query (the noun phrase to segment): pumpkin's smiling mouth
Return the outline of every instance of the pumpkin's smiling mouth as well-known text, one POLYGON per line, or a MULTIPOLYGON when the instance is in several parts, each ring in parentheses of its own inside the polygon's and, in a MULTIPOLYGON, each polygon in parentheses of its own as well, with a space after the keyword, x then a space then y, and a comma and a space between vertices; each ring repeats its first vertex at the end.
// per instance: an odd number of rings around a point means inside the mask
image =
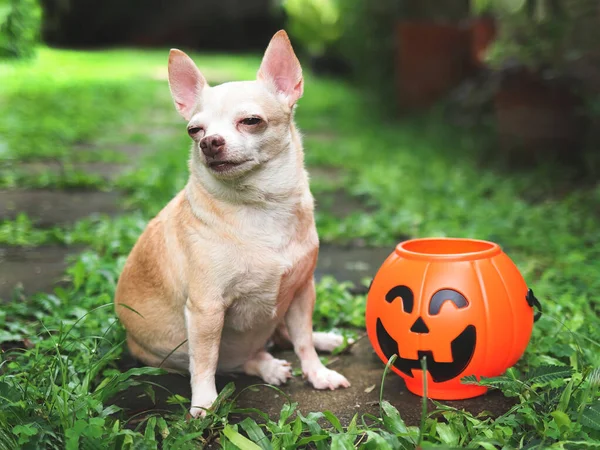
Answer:
POLYGON ((408 376, 413 377, 412 370, 415 369, 421 370, 420 358, 426 357, 427 370, 430 374, 434 382, 440 383, 455 378, 463 372, 468 365, 472 358, 475 350, 476 338, 476 328, 472 325, 468 325, 451 343, 453 362, 436 362, 432 351, 418 351, 418 360, 401 358, 397 343, 388 333, 380 319, 378 317, 376 327, 377 338, 382 351, 388 360, 395 354, 397 357, 393 365, 400 371, 408 376))

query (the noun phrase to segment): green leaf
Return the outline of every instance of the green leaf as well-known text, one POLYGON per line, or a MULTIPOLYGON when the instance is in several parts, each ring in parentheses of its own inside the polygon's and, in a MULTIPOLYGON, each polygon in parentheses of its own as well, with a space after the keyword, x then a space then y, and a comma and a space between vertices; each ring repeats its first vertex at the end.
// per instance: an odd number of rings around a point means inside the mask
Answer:
POLYGON ((475 376, 462 377, 461 381, 467 384, 473 384, 501 389, 505 393, 518 392, 522 389, 522 385, 519 381, 514 379, 507 376, 491 377, 490 378, 482 377, 478 381, 475 376))
POLYGON ((354 450, 354 437, 347 434, 332 434, 332 440, 330 450, 354 450))
POLYGON ((588 381, 591 387, 600 387, 600 367, 598 367, 591 371, 591 372, 588 376, 588 381))
POLYGON ((156 442, 155 433, 156 421, 156 417, 152 417, 148 419, 145 430, 144 434, 144 438, 146 442, 147 443, 152 442, 156 442))
POLYGON ((461 378, 461 383, 464 384, 472 384, 479 385, 480 383, 476 376, 474 375, 469 375, 461 378))
POLYGON ((407 448, 402 446, 398 440, 395 436, 389 434, 387 435, 388 439, 381 435, 384 433, 379 434, 369 430, 367 433, 368 439, 366 443, 359 448, 369 450, 396 450, 400 448, 407 448), (395 441, 392 443, 389 442, 390 437, 395 441))
POLYGON ((146 384, 143 389, 146 394, 151 400, 154 405, 156 404, 156 397, 155 392, 153 388, 153 386, 146 384))
POLYGON ((358 429, 357 424, 358 413, 356 413, 351 420, 347 428, 347 432, 350 434, 356 434, 358 433, 358 429))
POLYGON ((73 282, 75 290, 79 290, 79 289, 83 284, 83 282, 85 278, 86 271, 85 266, 81 263, 77 263, 73 268, 71 272, 71 273, 73 277, 73 282))
POLYGON ((259 446, 247 438, 243 436, 230 425, 226 424, 223 430, 223 433, 231 443, 237 446, 241 450, 262 450, 259 446))
POLYGON ((564 448, 573 448, 577 449, 584 448, 596 448, 596 449, 600 448, 600 441, 595 441, 587 440, 585 441, 565 441, 561 442, 564 446, 564 448))
POLYGON ((35 428, 32 424, 28 424, 26 425, 17 425, 12 429, 13 434, 18 435, 33 436, 37 434, 38 432, 37 428, 35 428))
POLYGON ((450 425, 446 423, 438 422, 435 429, 442 443, 453 446, 458 446, 460 436, 450 425))
POLYGON ((585 427, 590 428, 594 430, 600 430, 600 400, 596 400, 596 401, 589 405, 584 408, 582 413, 581 420, 581 424, 585 427))
POLYGON ((292 432, 291 442, 295 442, 299 437, 302 433, 303 428, 301 419, 297 416, 293 423, 292 432))
POLYGON ((122 408, 116 405, 111 405, 103 409, 100 415, 102 417, 107 417, 122 410, 122 408))
POLYGON ((331 423, 336 430, 337 431, 341 433, 343 432, 343 428, 339 420, 331 411, 327 410, 326 409, 323 413, 324 417, 331 423))
POLYGON ((65 431, 65 436, 67 437, 66 446, 66 450, 77 450, 79 447, 79 438, 85 431, 88 426, 87 422, 83 420, 78 420, 74 423, 73 427, 69 428, 65 431))
POLYGON ((279 426, 283 426, 292 415, 296 409, 298 405, 297 403, 287 403, 283 405, 283 406, 280 413, 279 424, 279 426))
POLYGON ((88 426, 85 431, 85 435, 91 438, 98 438, 102 436, 104 427, 105 419, 97 417, 91 417, 88 422, 88 426))
POLYGON ((178 394, 177 394, 169 396, 166 400, 167 404, 175 404, 184 405, 190 402, 190 400, 178 394))
POLYGON ((300 413, 297 414, 301 419, 307 426, 311 435, 315 439, 310 442, 314 442, 318 450, 325 450, 328 448, 322 440, 327 439, 330 437, 324 433, 317 421, 321 418, 324 417, 322 413, 311 412, 305 417, 300 413), (320 438, 322 435, 323 439, 320 438))
POLYGON ((239 424, 246 433, 251 440, 256 443, 264 450, 271 450, 272 446, 262 430, 254 420, 249 417, 247 417, 239 424))
POLYGON ((19 437, 18 442, 20 445, 25 444, 29 442, 31 437, 38 433, 38 429, 34 425, 30 424, 24 425, 16 425, 11 432, 19 437))
POLYGON ((571 429, 571 421, 568 415, 565 413, 561 411, 555 410, 557 411, 552 412, 551 415, 552 416, 559 427, 559 428, 563 433, 571 429))
POLYGON ((165 439, 169 436, 170 432, 169 433, 169 428, 164 418, 160 417, 159 416, 157 422, 159 429, 160 433, 163 439, 165 439))
POLYGON ((383 400, 381 404, 384 413, 383 415, 383 419, 386 429, 391 432, 396 434, 407 435, 408 431, 407 427, 405 423, 401 417, 397 409, 387 401, 383 400))
POLYGON ((546 384, 554 380, 567 378, 571 376, 573 372, 572 368, 568 366, 561 366, 548 365, 537 367, 529 376, 527 381, 531 385, 537 384, 542 385, 546 384))
POLYGON ((557 409, 559 411, 566 412, 571 399, 573 387, 574 385, 574 380, 572 379, 567 385, 561 395, 557 409))
POLYGON ((123 441, 122 448, 128 449, 132 448, 134 443, 133 438, 133 436, 129 434, 126 434, 123 441))

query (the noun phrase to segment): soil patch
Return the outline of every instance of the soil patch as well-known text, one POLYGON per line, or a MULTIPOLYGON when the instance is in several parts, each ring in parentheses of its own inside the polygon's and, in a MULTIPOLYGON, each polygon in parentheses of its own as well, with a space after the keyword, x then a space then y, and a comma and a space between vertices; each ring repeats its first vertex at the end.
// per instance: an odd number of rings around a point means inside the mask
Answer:
POLYGON ((377 209, 372 205, 368 205, 368 196, 352 196, 342 189, 338 189, 333 191, 317 192, 313 194, 315 198, 315 207, 316 213, 322 212, 333 216, 337 218, 342 219, 354 213, 369 214, 377 209))
POLYGON ((64 278, 64 272, 67 266, 66 258, 79 252, 82 248, 76 247, 68 248, 56 245, 48 245, 34 248, 13 247, 5 246, 0 247, 0 300, 9 300, 16 285, 22 285, 23 293, 27 295, 50 290, 51 287, 64 278))
MULTIPOLYGON (((354 415, 368 413, 379 416, 378 398, 384 366, 380 359, 376 356, 368 340, 364 338, 357 343, 350 354, 340 355, 329 367, 343 373, 352 384, 351 388, 333 391, 316 391, 299 377, 295 377, 280 389, 293 401, 298 403, 300 411, 305 415, 310 412, 328 410, 332 411, 340 420, 344 426, 348 425, 354 415)), ((180 410, 180 406, 169 405, 166 401, 169 395, 178 394, 190 398, 189 376, 171 374, 148 378, 166 389, 156 389, 156 404, 140 389, 134 388, 122 394, 114 402, 126 410, 127 415, 157 412, 167 410, 175 411, 180 410)), ((392 373, 386 378, 383 397, 398 409, 403 419, 410 425, 418 425, 420 419, 422 399, 406 390, 403 380, 392 373)), ((273 419, 277 418, 283 404, 288 401, 286 397, 271 388, 259 386, 245 391, 237 398, 237 406, 241 408, 256 408, 266 413, 273 419)), ((491 392, 483 396, 463 401, 450 401, 442 403, 477 414, 486 410, 494 417, 501 415, 514 405, 514 400, 505 397, 499 392, 491 392)), ((242 375, 217 376, 217 386, 220 390, 229 382, 235 382, 237 393, 241 392, 244 388, 263 383, 259 378, 242 375)), ((295 368, 300 366, 293 352, 275 352, 276 357, 289 360, 295 368)), ((124 364, 134 365, 131 359, 125 359, 124 364)))

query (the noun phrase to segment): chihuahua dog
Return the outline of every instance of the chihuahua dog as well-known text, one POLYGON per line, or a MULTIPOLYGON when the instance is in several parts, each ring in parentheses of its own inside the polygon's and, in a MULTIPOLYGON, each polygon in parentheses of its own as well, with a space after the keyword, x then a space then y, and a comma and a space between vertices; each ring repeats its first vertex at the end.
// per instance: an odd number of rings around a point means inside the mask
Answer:
POLYGON ((131 252, 119 280, 115 297, 116 312, 127 331, 127 342, 132 355, 144 363, 174 371, 189 371, 191 377, 192 403, 190 412, 193 417, 202 416, 216 398, 215 372, 238 371, 260 377, 267 383, 279 385, 291 377, 290 364, 267 353, 267 344, 275 335, 289 339, 300 361, 304 377, 317 389, 334 389, 351 385, 345 377, 325 367, 319 359, 316 350, 330 351, 342 343, 342 338, 332 333, 312 333, 312 317, 315 300, 314 272, 319 248, 313 213, 313 201, 305 168, 301 139, 293 121, 294 106, 303 93, 303 71, 284 30, 274 35, 265 53, 255 81, 225 83, 211 88, 192 60, 180 50, 171 50, 169 57, 169 86, 177 110, 188 123, 187 131, 193 142, 189 162, 190 176, 187 185, 148 225, 131 252))

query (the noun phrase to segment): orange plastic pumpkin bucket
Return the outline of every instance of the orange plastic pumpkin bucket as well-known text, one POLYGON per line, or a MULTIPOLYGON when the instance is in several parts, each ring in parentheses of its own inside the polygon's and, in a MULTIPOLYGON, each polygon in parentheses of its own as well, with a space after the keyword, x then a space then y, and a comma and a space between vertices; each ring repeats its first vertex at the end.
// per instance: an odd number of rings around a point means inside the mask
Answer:
POLYGON ((427 393, 429 398, 445 400, 466 399, 484 394, 488 389, 482 386, 461 384, 461 378, 468 375, 492 377, 500 375, 519 360, 528 345, 534 322, 533 305, 540 306, 516 266, 497 244, 480 240, 448 238, 428 238, 411 240, 400 243, 379 269, 369 290, 366 311, 366 323, 369 339, 379 357, 386 363, 395 353, 397 357, 391 369, 405 380, 408 390, 418 395, 423 395, 423 374, 419 360, 424 357, 427 362, 427 393))

